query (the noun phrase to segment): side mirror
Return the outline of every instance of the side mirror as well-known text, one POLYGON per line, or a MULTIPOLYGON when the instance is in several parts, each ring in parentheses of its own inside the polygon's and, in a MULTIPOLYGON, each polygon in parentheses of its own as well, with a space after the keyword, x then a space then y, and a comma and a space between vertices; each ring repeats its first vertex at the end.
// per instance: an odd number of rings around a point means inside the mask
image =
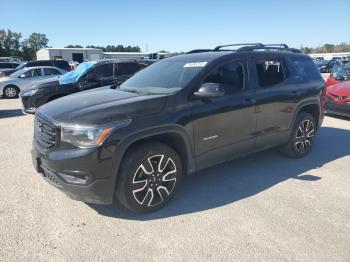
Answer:
POLYGON ((211 98, 224 96, 225 92, 223 87, 221 84, 215 83, 204 83, 199 89, 198 91, 194 93, 195 96, 201 98, 211 98))
POLYGON ((339 81, 344 81, 345 79, 345 77, 343 76, 338 76, 334 78, 339 81))
POLYGON ((23 74, 18 77, 20 78, 25 78, 25 74, 23 74))

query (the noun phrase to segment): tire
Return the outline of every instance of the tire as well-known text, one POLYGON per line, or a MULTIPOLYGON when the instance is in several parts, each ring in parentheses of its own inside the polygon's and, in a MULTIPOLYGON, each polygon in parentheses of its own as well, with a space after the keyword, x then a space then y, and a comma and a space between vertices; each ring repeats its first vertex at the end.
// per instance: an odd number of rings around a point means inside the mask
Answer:
POLYGON ((306 156, 310 152, 315 138, 316 132, 316 126, 314 117, 310 114, 305 112, 300 112, 297 117, 287 144, 285 145, 284 150, 290 157, 295 158, 300 158, 306 156))
POLYGON ((182 164, 179 155, 170 147, 162 143, 154 141, 150 141, 134 147, 128 150, 123 160, 118 177, 115 194, 120 203, 129 210, 135 213, 149 213, 160 209, 172 198, 180 184, 182 179, 182 164))
POLYGON ((10 86, 6 86, 3 90, 3 96, 6 98, 12 99, 13 98, 17 98, 19 94, 19 90, 20 91, 18 87, 14 85, 8 85, 10 86))

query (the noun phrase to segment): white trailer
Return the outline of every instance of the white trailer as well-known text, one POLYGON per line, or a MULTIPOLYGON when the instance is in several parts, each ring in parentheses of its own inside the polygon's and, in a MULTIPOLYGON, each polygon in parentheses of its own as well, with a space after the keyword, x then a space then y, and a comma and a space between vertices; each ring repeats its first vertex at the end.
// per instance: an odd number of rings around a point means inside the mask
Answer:
POLYGON ((84 61, 94 61, 102 59, 103 53, 104 52, 100 49, 92 48, 45 48, 38 50, 36 54, 38 60, 59 60, 72 61, 76 61, 80 63, 84 61))

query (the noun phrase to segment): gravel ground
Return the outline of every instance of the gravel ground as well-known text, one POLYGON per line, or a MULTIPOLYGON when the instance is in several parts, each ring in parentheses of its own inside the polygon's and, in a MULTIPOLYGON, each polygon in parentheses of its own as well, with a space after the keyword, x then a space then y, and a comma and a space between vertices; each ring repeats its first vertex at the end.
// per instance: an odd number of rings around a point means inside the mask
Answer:
POLYGON ((256 154, 209 169, 187 178, 175 198, 160 212, 142 216, 131 215, 116 205, 97 206, 73 201, 42 179, 32 168, 30 153, 32 136, 33 116, 20 114, 20 100, 0 100, 0 240, 0 261, 210 261, 350 261, 350 120, 326 117, 311 154, 300 160, 290 159, 273 150, 256 154))

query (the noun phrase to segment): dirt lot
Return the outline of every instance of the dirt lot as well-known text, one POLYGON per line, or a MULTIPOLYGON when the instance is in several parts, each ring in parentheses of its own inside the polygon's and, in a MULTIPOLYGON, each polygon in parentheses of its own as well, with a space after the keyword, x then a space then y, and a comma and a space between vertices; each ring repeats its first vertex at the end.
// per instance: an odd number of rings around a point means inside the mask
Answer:
POLYGON ((306 158, 298 160, 289 159, 274 150, 260 153, 206 170, 188 178, 172 202, 160 212, 144 216, 131 215, 115 205, 109 206, 90 205, 72 200, 43 180, 32 168, 30 153, 32 136, 33 116, 21 114, 19 100, 0 99, 0 240, 0 261, 189 261, 350 261, 350 120, 326 117, 312 152, 306 158))

